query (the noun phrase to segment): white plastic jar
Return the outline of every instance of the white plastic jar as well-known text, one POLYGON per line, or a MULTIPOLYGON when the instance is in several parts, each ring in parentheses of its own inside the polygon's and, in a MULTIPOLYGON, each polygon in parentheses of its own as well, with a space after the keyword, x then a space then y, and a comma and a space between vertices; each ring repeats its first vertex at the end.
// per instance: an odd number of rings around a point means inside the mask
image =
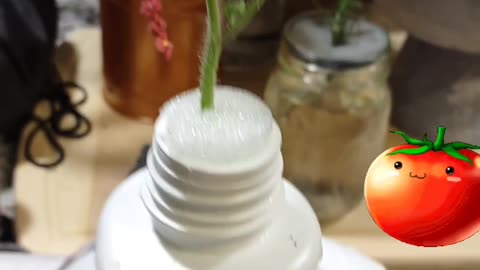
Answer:
POLYGON ((317 270, 322 256, 321 233, 316 216, 307 201, 296 188, 282 179, 283 162, 280 150, 281 142, 280 131, 267 106, 258 98, 246 91, 226 86, 216 86, 215 110, 202 112, 200 108, 200 94, 198 90, 187 92, 171 100, 163 107, 157 120, 151 149, 148 155, 147 167, 134 174, 115 191, 107 202, 99 223, 96 251, 97 270, 156 270, 160 269, 177 270, 269 270, 273 269, 290 270, 317 270))

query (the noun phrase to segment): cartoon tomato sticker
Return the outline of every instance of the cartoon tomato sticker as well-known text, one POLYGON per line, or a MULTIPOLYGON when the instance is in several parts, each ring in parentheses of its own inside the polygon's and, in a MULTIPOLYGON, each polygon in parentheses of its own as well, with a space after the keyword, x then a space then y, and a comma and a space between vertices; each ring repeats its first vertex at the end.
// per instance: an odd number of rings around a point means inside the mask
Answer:
POLYGON ((480 146, 457 142, 444 144, 445 127, 439 127, 436 141, 429 141, 427 137, 422 140, 413 139, 401 132, 392 132, 401 136, 406 140, 407 144, 391 148, 382 153, 371 165, 368 171, 365 182, 365 198, 367 207, 374 222, 386 233, 392 237, 405 243, 417 246, 434 247, 456 244, 470 237, 480 230, 480 155, 469 149, 480 149, 480 146))

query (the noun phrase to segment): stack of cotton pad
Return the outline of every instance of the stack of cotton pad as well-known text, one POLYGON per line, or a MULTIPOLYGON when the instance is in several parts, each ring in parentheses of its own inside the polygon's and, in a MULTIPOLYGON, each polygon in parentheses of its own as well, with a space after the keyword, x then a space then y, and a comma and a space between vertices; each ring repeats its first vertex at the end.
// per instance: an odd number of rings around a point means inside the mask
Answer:
POLYGON ((210 110, 202 111, 200 104, 200 91, 187 92, 178 96, 161 110, 161 116, 156 124, 155 133, 155 139, 164 152, 171 158, 183 164, 187 164, 205 169, 212 166, 219 167, 225 166, 255 157, 269 143, 273 127, 273 119, 271 113, 261 100, 244 90, 227 86, 218 86, 215 92, 215 107, 210 110))

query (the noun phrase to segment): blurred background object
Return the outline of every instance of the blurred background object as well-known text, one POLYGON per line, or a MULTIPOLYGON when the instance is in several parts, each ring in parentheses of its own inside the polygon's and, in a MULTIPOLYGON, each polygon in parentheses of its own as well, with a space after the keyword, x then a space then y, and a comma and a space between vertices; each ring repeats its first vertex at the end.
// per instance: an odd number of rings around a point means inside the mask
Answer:
MULTIPOLYGON (((0 250, 11 250, 15 245, 15 240, 14 224, 15 216, 15 204, 14 191, 11 189, 5 189, 5 187, 1 187, 0 190, 0 250)), ((2 178, 6 178, 3 175, 2 178)))
MULTIPOLYGON (((35 255, 26 253, 12 252, 5 252, 0 254, 0 269, 6 269, 29 270, 58 270, 62 263, 64 257, 59 257, 35 255)), ((96 270, 93 268, 81 268, 77 270, 96 270)))
POLYGON ((58 35, 58 40, 63 41, 68 33, 81 28, 98 26, 99 22, 99 0, 56 0, 59 12, 58 35))
POLYGON ((275 62, 275 58, 285 19, 287 0, 267 0, 262 8, 247 28, 245 28, 238 38, 225 46, 222 57, 222 68, 223 82, 250 90, 260 96, 263 95, 265 84, 271 69, 275 62))
POLYGON ((470 53, 480 53, 480 36, 478 33, 478 27, 480 24, 480 2, 475 0, 428 0, 424 1, 410 0, 374 0, 376 7, 380 11, 383 18, 387 18, 398 27, 404 29, 412 35, 422 40, 440 47, 448 48, 470 53))
POLYGON ((398 57, 392 71, 390 79, 394 99, 392 119, 394 125, 414 136, 421 136, 425 133, 434 134, 437 126, 441 125, 448 127, 447 140, 457 140, 477 143, 480 139, 480 121, 478 121, 480 96, 480 36, 477 29, 480 24, 480 2, 472 0, 449 1, 445 0, 434 1, 394 0, 376 0, 375 7, 381 16, 393 24, 405 29, 410 35, 398 57))
POLYGON ((7 245, 0 245, 0 249, 4 248, 12 250, 11 243, 15 241, 14 229, 16 218, 15 190, 11 189, 14 165, 22 158, 39 167, 54 167, 62 161, 65 155, 62 146, 58 141, 58 137, 79 138, 87 134, 88 130, 82 134, 77 133, 78 129, 82 129, 88 121, 76 110, 76 106, 85 101, 74 101, 69 97, 72 83, 61 80, 55 66, 55 44, 58 32, 57 27, 59 13, 54 0, 45 0, 41 1, 2 1, 0 5, 2 30, 0 32, 0 38, 2 45, 0 52, 0 70, 2 86, 0 105, 0 242, 7 242, 7 245), (43 155, 36 155, 32 150, 33 141, 39 137, 43 137, 47 143, 47 149, 51 149, 52 159, 43 155), (21 132, 25 134, 24 150, 17 154, 21 132), (49 108, 46 114, 39 115, 37 108, 40 103, 49 108), (71 116, 65 122, 65 115, 71 116))
POLYGON ((163 7, 160 16, 165 19, 170 39, 174 46, 172 59, 168 60, 157 49, 150 28, 148 19, 140 13, 140 7, 142 0, 100 0, 103 49, 104 96, 109 104, 115 109, 125 115, 136 118, 141 118, 151 121, 157 117, 160 106, 167 100, 180 92, 194 88, 198 85, 200 56, 204 35, 206 10, 204 0, 162 0, 163 7))
POLYGON ((393 123, 401 129, 415 136, 419 137, 426 132, 433 135, 438 125, 448 127, 448 132, 446 136, 446 141, 464 141, 479 144, 480 138, 480 122, 477 117, 480 113, 480 59, 480 54, 467 53, 441 47, 428 43, 411 35, 400 53, 394 66, 390 80, 393 91, 394 107, 392 118, 393 123))
POLYGON ((285 160, 284 171, 286 178, 293 182, 307 197, 314 208, 322 225, 327 225, 341 218, 358 204, 363 197, 363 186, 364 176, 370 164, 384 149, 384 137, 388 127, 391 106, 390 95, 386 80, 390 68, 388 35, 380 28, 363 20, 355 20, 348 16, 348 30, 345 34, 343 43, 335 45, 330 25, 331 15, 323 12, 307 12, 296 16, 286 25, 282 42, 278 56, 278 63, 268 82, 265 97, 281 129, 283 138, 282 151, 285 160))

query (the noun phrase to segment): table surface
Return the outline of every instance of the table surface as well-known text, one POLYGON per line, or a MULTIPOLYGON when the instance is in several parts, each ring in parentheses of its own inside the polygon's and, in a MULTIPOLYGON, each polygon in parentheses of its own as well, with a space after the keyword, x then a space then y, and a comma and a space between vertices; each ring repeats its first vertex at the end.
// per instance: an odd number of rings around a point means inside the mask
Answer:
MULTIPOLYGON (((45 256, 17 253, 4 253, 0 252, 0 269, 12 269, 15 267, 16 270, 34 270, 38 269, 47 270, 58 270, 60 266, 65 270, 95 270, 95 251, 94 247, 87 247, 72 255, 67 257, 51 256, 45 256)), ((350 270, 356 266, 355 270, 382 270, 385 268, 377 262, 371 260, 359 254, 354 250, 343 246, 328 238, 323 237, 323 248, 324 254, 321 262, 317 270, 350 270)))
MULTIPOLYGON (((49 170, 38 168, 24 161, 20 161, 15 173, 15 182, 18 210, 17 232, 20 244, 36 253, 64 255, 71 253, 94 239, 98 216, 106 199, 115 186, 125 178, 134 164, 144 145, 150 143, 152 131, 152 124, 130 120, 120 115, 107 106, 102 96, 100 33, 95 28, 75 32, 70 37, 71 42, 75 47, 78 54, 78 66, 75 80, 86 88, 89 94, 89 100, 81 109, 93 124, 93 131, 88 137, 78 140, 60 140, 66 150, 66 159, 59 167, 49 170)), ((395 265, 401 267, 429 269, 433 265, 443 266, 447 269, 469 269, 462 266, 480 269, 480 237, 476 236, 458 245, 443 248, 427 249, 413 247, 400 243, 385 236, 373 223, 363 203, 335 226, 323 229, 326 234, 339 242, 356 248, 363 253, 389 265, 395 265)), ((35 153, 49 155, 48 149, 43 141, 39 140, 35 145, 35 153)), ((387 135, 388 146, 403 143, 397 136, 387 135)))

